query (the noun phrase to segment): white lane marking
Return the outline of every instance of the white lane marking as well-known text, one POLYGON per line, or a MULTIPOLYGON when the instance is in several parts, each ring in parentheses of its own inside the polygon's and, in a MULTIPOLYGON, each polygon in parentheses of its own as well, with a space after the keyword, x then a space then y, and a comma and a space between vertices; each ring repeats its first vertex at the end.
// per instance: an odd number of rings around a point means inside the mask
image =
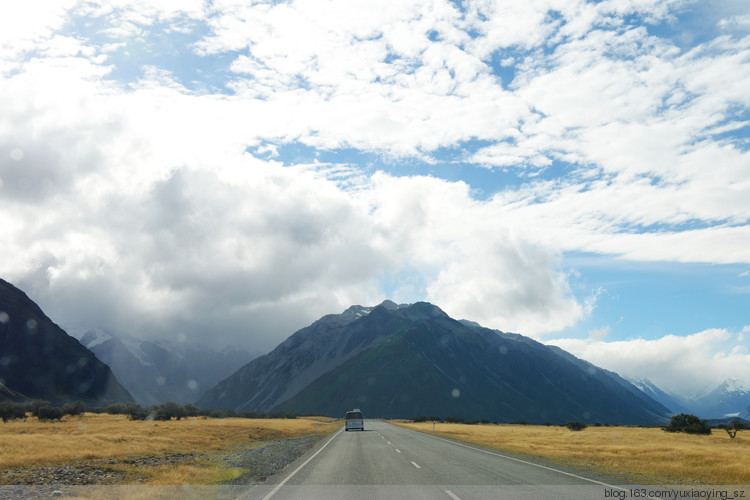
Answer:
POLYGON ((461 500, 461 498, 459 497, 451 491, 449 490, 445 490, 445 492, 451 499, 456 500, 461 500))
POLYGON ((402 453, 399 449, 395 449, 396 452, 400 454, 402 453))
POLYGON ((387 444, 391 445, 392 443, 389 441, 387 441, 387 444))
POLYGON ((342 430, 340 430, 332 436, 322 447, 303 463, 299 466, 285 478, 272 490, 265 496, 264 496, 262 500, 268 500, 272 497, 298 472, 306 465, 311 461, 321 452, 326 448, 335 437, 339 435, 342 430))
POLYGON ((411 463, 415 468, 420 469, 422 468, 416 463, 417 462, 411 461, 411 462, 411 463))
POLYGON ((573 473, 567 472, 550 467, 520 459, 504 455, 480 448, 468 445, 455 441, 432 435, 431 437, 453 444, 491 455, 529 465, 543 469, 555 472, 593 483, 612 488, 624 491, 627 489, 621 487, 581 476, 573 473))

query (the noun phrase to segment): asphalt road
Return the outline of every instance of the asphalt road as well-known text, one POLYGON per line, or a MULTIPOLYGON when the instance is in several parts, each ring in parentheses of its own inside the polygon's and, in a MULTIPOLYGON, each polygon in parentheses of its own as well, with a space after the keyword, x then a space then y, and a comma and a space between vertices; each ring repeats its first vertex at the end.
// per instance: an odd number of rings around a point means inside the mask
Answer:
POLYGON ((301 499, 430 499, 461 500, 494 498, 511 499, 586 499, 627 498, 628 486, 616 484, 614 480, 461 443, 436 436, 404 429, 384 422, 367 420, 364 431, 337 432, 265 484, 251 487, 241 498, 270 500, 301 499))

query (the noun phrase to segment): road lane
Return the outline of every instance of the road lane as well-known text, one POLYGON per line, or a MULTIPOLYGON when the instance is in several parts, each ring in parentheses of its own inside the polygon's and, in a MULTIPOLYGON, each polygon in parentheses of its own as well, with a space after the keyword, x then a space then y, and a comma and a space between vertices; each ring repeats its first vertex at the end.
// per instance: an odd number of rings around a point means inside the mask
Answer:
POLYGON ((391 500, 402 498, 443 498, 447 500, 467 500, 477 498, 510 498, 514 499, 577 498, 604 499, 607 491, 622 491, 611 479, 560 468, 402 428, 381 421, 366 421, 366 431, 337 432, 310 454, 302 458, 263 485, 250 489, 243 498, 250 498, 282 500, 296 498, 381 498, 391 500))

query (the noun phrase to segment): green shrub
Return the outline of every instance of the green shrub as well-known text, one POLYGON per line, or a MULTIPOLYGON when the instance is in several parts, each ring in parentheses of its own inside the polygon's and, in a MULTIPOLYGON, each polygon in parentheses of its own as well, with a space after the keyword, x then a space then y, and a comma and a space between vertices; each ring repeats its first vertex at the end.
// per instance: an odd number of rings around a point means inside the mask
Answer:
POLYGON ((722 424, 717 427, 724 429, 728 434, 731 439, 735 439, 736 433, 740 430, 745 430, 749 428, 746 424, 736 421, 732 421, 732 425, 722 424))
POLYGON ((587 425, 581 422, 573 421, 571 421, 566 424, 567 428, 573 431, 581 431, 587 428, 587 425))
POLYGON ((179 420, 186 415, 185 409, 176 402, 168 401, 160 405, 151 408, 155 420, 170 420, 173 418, 179 420))
POLYGON ((46 420, 51 421, 56 420, 60 421, 64 415, 63 409, 58 407, 46 406, 40 406, 37 411, 37 416, 39 420, 46 420))
POLYGON ((0 418, 5 422, 10 420, 23 419, 27 418, 25 405, 8 401, 2 401, 0 404, 0 418))
POLYGON ((87 408, 85 404, 79 400, 72 403, 65 404, 62 408, 64 414, 74 416, 80 415, 87 411, 87 408))
POLYGON ((673 416, 669 425, 662 428, 665 432, 682 432, 690 434, 698 434, 707 435, 711 434, 711 429, 705 420, 700 420, 697 416, 688 414, 681 413, 673 416))

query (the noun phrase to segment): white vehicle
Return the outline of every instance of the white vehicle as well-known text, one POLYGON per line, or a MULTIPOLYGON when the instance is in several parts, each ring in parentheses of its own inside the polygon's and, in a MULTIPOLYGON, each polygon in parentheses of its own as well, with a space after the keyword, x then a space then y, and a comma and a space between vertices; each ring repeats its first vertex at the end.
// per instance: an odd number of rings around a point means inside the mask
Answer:
POLYGON ((355 429, 364 430, 364 422, 361 410, 357 409, 346 412, 345 423, 345 430, 348 431, 351 429, 355 429))

